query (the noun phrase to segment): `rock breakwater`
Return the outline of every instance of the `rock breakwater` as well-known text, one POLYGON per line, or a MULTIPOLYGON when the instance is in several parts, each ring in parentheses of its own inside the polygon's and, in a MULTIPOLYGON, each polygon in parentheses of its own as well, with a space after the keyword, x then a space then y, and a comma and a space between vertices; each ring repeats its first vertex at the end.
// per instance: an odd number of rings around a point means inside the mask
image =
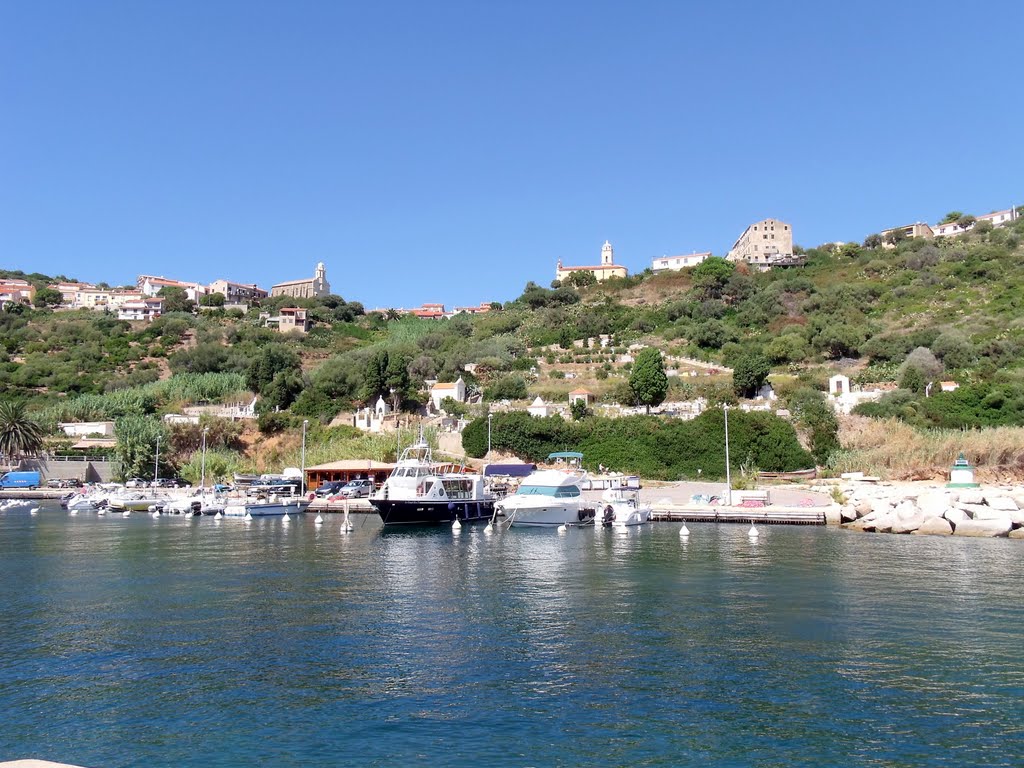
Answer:
POLYGON ((846 503, 839 507, 839 522, 845 529, 868 532, 985 537, 1006 537, 1024 539, 1024 487, 955 489, 931 486, 870 485, 865 483, 842 488, 846 503))

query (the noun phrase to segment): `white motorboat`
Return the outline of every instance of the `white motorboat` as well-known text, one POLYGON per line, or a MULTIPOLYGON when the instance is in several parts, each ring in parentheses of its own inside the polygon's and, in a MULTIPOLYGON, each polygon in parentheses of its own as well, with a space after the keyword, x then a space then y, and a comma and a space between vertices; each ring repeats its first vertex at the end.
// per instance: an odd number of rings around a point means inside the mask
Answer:
POLYGON ((218 512, 224 514, 227 504, 223 497, 215 494, 198 494, 191 496, 172 500, 158 507, 162 507, 161 511, 170 514, 191 514, 214 515, 218 512))
POLYGON ((152 506, 165 505, 171 500, 166 494, 127 492, 112 496, 108 500, 108 507, 115 511, 148 511, 152 506))
POLYGON ((535 472, 528 476, 514 493, 495 503, 495 509, 505 515, 511 526, 536 526, 545 527, 594 525, 596 512, 595 504, 583 498, 580 485, 586 477, 581 473, 550 469, 535 472))
POLYGON ((279 496, 272 494, 266 497, 242 498, 228 500, 223 509, 224 516, 231 517, 246 517, 279 516, 304 513, 311 502, 306 498, 295 496, 279 496))
POLYGON ((95 511, 107 505, 108 493, 102 489, 98 489, 82 493, 74 493, 62 498, 60 502, 61 507, 69 511, 95 511))
POLYGON ((642 525, 650 521, 651 505, 643 503, 640 499, 638 490, 629 488, 612 488, 604 491, 601 498, 602 503, 599 512, 600 524, 606 527, 628 527, 642 525))

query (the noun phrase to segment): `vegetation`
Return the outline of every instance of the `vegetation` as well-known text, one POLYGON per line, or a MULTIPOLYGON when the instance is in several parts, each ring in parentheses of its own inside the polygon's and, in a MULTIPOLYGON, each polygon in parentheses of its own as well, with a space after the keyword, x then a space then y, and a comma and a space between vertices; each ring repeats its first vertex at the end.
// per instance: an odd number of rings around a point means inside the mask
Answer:
POLYGON ((37 423, 29 417, 23 402, 5 400, 0 402, 0 456, 16 459, 28 455, 33 455, 39 453, 43 445, 43 431, 37 423))

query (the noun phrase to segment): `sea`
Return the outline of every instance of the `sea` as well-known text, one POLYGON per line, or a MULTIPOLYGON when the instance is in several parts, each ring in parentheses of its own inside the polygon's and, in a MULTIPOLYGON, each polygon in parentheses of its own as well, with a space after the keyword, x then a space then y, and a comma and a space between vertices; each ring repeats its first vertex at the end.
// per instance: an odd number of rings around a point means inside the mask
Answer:
POLYGON ((38 513, 0 512, 0 761, 37 757, 93 768, 191 766, 1024 766, 1024 541, 860 534, 828 527, 771 526, 752 541, 745 525, 692 524, 684 541, 678 524, 658 523, 622 532, 599 529, 485 531, 483 527, 383 530, 375 516, 353 516, 354 530, 344 532, 341 517, 241 520, 177 517, 73 515, 47 504, 38 513))

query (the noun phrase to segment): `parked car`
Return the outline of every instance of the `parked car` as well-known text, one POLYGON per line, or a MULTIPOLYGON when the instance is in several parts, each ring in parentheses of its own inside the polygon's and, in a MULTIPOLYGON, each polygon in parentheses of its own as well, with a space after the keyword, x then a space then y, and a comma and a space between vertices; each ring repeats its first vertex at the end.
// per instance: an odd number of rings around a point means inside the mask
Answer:
POLYGON ((149 481, 141 478, 133 477, 135 478, 131 478, 125 482, 125 487, 130 488, 143 488, 149 486, 149 481))
POLYGON ((368 479, 352 480, 337 491, 337 495, 343 498, 357 498, 368 497, 373 490, 373 482, 368 479))
POLYGON ((185 487, 189 484, 187 482, 178 478, 161 478, 160 480, 155 482, 154 485, 161 488, 180 488, 185 487))
POLYGON ((318 486, 314 492, 318 498, 324 498, 336 495, 340 489, 346 485, 345 481, 328 481, 318 486))
POLYGON ((80 487, 84 484, 82 481, 76 478, 49 478, 46 484, 48 488, 73 488, 80 487))

